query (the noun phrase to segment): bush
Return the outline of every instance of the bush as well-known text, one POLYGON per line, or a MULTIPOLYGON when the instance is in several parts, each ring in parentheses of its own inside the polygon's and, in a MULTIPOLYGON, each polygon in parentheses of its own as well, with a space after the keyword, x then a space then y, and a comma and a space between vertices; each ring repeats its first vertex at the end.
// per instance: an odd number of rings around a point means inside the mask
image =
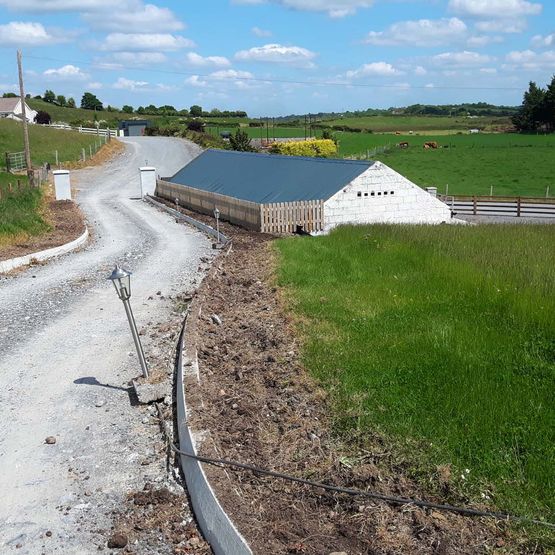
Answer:
POLYGON ((236 151, 248 152, 252 152, 255 150, 251 144, 251 140, 246 132, 239 129, 234 134, 229 136, 230 144, 231 148, 236 151))
POLYGON ((337 152, 337 145, 330 139, 313 139, 315 140, 285 142, 279 143, 274 143, 269 149, 271 153, 295 156, 322 157, 325 158, 335 155, 337 152))
POLYGON ((49 113, 41 110, 42 111, 38 111, 34 119, 35 123, 40 124, 47 125, 51 123, 51 117, 49 113))
POLYGON ((189 120, 187 123, 187 130, 201 133, 204 132, 204 128, 205 126, 204 122, 198 119, 192 119, 194 120, 189 120))

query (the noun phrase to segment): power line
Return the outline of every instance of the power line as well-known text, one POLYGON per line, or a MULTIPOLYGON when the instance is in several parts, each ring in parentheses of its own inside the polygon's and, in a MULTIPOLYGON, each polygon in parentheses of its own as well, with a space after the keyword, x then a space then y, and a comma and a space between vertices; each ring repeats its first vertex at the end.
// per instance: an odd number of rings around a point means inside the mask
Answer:
POLYGON ((522 87, 490 87, 468 86, 433 86, 411 85, 395 84, 373 83, 354 83, 342 81, 335 81, 303 80, 268 78, 252 77, 229 75, 221 75, 215 76, 209 73, 203 73, 153 68, 143 68, 113 67, 113 64, 100 62, 93 62, 81 60, 72 60, 30 55, 26 55, 26 58, 69 64, 77 64, 84 66, 93 67, 102 71, 107 71, 136 70, 145 72, 174 75, 191 76, 214 79, 218 81, 237 81, 301 85, 342 87, 351 88, 365 88, 394 89, 405 90, 409 88, 413 89, 434 90, 473 90, 496 91, 521 91, 522 87))

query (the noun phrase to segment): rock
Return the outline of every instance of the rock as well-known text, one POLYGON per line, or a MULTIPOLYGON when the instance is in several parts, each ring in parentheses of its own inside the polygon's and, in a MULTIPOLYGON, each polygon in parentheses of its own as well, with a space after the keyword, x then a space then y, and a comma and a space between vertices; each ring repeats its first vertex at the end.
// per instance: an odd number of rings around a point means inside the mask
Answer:
POLYGON ((120 532, 117 532, 112 535, 108 541, 107 546, 110 548, 123 548, 127 545, 128 541, 128 537, 124 534, 120 532))
POLYGON ((45 438, 45 443, 50 445, 55 444, 57 440, 56 439, 54 436, 49 436, 45 438))
POLYGON ((105 405, 106 404, 106 400, 102 399, 97 399, 95 403, 95 406, 99 408, 105 405))
POLYGON ((47 537, 51 537, 52 536, 52 532, 49 530, 48 531, 47 530, 45 534, 47 537))
POLYGON ((171 384, 167 381, 162 382, 155 384, 143 383, 145 384, 140 384, 133 380, 133 384, 138 400, 142 404, 146 404, 165 399, 166 396, 170 395, 171 400, 171 384))
POLYGON ((218 315, 214 314, 211 317, 212 322, 218 325, 222 325, 222 321, 220 317, 218 315))
POLYGON ((332 552, 328 555, 348 555, 347 552, 341 551, 343 552, 332 552))

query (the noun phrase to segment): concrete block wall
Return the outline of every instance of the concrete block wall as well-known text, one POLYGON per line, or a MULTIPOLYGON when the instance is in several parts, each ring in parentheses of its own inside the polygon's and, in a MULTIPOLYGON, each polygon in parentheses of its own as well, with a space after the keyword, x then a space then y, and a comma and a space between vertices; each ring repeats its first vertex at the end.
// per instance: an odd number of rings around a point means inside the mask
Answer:
POLYGON ((342 224, 391 223, 406 223, 415 224, 420 223, 435 224, 451 221, 450 209, 442 202, 381 162, 377 162, 325 202, 324 209, 325 229, 327 230, 342 224))

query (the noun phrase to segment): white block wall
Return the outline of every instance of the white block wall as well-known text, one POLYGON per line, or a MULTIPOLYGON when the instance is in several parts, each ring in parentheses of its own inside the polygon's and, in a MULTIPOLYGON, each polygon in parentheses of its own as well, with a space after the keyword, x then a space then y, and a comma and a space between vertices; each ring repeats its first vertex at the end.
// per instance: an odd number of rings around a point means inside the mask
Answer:
POLYGON ((336 226, 344 224, 392 223, 419 223, 436 224, 451 221, 450 209, 445 204, 381 162, 376 162, 366 171, 334 195, 324 203, 325 230, 328 230, 336 226))

